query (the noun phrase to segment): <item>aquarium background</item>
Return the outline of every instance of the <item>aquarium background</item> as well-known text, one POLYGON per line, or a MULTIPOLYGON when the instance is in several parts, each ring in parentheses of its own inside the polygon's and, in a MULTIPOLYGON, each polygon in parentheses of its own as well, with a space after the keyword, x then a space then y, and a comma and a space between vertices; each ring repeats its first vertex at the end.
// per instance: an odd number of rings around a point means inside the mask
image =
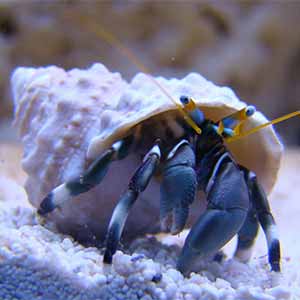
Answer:
MULTIPOLYGON (((9 85, 9 77, 16 66, 44 66, 53 64, 66 68, 88 68, 93 62, 103 62, 111 71, 118 71, 129 81, 139 70, 131 61, 97 35, 91 27, 109 31, 121 40, 155 76, 182 77, 191 72, 198 72, 217 84, 231 86, 239 97, 248 103, 254 104, 270 119, 300 109, 300 2, 294 1, 283 2, 279 1, 110 1, 22 1, 0 1, 0 119, 1 129, 0 138, 6 140, 16 140, 16 134, 10 125, 13 115, 13 108, 9 85)), ((300 127, 298 118, 281 123, 277 128, 284 142, 291 145, 300 144, 300 127)))

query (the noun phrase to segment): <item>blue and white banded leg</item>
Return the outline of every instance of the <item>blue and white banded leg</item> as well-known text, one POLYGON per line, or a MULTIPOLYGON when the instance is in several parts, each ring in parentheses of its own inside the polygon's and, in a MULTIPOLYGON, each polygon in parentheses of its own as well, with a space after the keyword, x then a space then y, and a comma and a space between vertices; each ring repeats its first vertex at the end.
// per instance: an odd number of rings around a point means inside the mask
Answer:
POLYGON ((120 160, 127 156, 131 145, 133 141, 133 136, 131 135, 116 142, 107 150, 98 157, 89 167, 83 174, 76 178, 60 185, 53 189, 42 201, 38 210, 39 215, 45 215, 49 213, 62 204, 69 200, 73 197, 88 191, 97 185, 102 181, 106 174, 112 161, 116 160, 120 160))
POLYGON ((103 258, 103 262, 107 264, 112 264, 112 258, 116 251, 121 237, 124 226, 130 210, 137 199, 140 193, 144 191, 148 185, 149 182, 156 170, 160 160, 161 154, 159 147, 157 142, 152 148, 145 156, 141 165, 135 172, 130 181, 128 187, 128 189, 121 197, 113 212, 109 225, 106 238, 106 246, 105 253, 103 258))
MULTIPOLYGON (((271 270, 276 272, 280 272, 280 261, 281 257, 279 237, 277 227, 273 216, 271 212, 270 206, 266 195, 262 187, 258 182, 255 174, 247 169, 242 167, 247 183, 249 190, 250 200, 253 206, 256 211, 256 215, 259 222, 260 223, 265 234, 266 239, 268 248, 268 259, 271 266, 271 270)), ((245 231, 249 233, 251 232, 250 223, 245 224, 245 231)), ((240 256, 242 252, 237 251, 235 255, 240 256)), ((255 238, 254 231, 252 232, 253 239, 255 238)), ((245 246, 243 250, 245 252, 245 246)))

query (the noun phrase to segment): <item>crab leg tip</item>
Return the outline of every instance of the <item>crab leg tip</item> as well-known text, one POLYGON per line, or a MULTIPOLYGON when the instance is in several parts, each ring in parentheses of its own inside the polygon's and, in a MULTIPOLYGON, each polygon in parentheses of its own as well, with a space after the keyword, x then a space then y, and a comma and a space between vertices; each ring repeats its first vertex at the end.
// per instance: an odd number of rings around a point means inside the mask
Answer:
POLYGON ((54 210, 56 206, 55 205, 53 202, 53 193, 51 192, 43 199, 37 212, 38 212, 39 215, 43 215, 42 216, 47 214, 54 210))
POLYGON ((106 252, 105 253, 103 257, 103 263, 109 265, 113 264, 112 263, 112 255, 110 253, 106 252))
POLYGON ((269 261, 271 265, 271 270, 276 272, 280 272, 280 245, 279 240, 276 239, 272 241, 269 251, 269 261))
POLYGON ((213 260, 214 261, 220 263, 224 260, 226 256, 224 252, 223 251, 219 251, 214 255, 213 260))
POLYGON ((185 259, 179 259, 176 266, 176 269, 180 271, 184 276, 188 276, 190 272, 191 267, 191 263, 192 259, 189 261, 188 261, 185 259))
POLYGON ((281 270, 279 262, 274 263, 276 262, 274 262, 272 265, 271 270, 275 272, 280 272, 281 270))

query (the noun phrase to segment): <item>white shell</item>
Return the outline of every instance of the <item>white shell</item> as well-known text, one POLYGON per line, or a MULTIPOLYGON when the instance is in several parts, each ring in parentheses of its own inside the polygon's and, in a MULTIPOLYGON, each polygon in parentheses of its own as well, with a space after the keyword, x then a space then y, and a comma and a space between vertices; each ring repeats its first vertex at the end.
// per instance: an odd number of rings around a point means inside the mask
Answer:
MULTIPOLYGON (((26 188, 30 201, 37 207, 45 195, 56 186, 81 173, 94 158, 115 141, 126 135, 131 128, 147 119, 162 113, 166 116, 176 112, 177 108, 145 74, 137 74, 129 84, 123 80, 119 73, 111 73, 102 64, 94 64, 90 69, 84 70, 74 69, 67 72, 54 66, 43 68, 17 68, 12 77, 12 86, 15 105, 15 123, 18 128, 24 144, 23 168, 28 174, 26 188)), ((100 186, 78 197, 65 205, 61 211, 52 213, 51 218, 56 220, 64 231, 84 231, 83 226, 95 234, 101 234, 105 230, 114 205, 120 195, 126 188, 131 175, 140 162, 138 155, 132 155, 122 161, 114 162, 107 177, 100 186)), ((192 96, 208 118, 216 120, 232 112, 243 108, 246 104, 238 99, 230 88, 216 86, 198 74, 192 73, 180 80, 157 78, 158 82, 177 100, 181 94, 192 96)), ((239 140, 228 145, 238 162, 256 172, 267 193, 271 190, 275 182, 282 152, 282 147, 272 128, 268 127, 248 137, 239 140)), ((153 222, 158 221, 159 185, 154 182, 142 195, 135 208, 139 213, 129 220, 128 228, 132 234, 145 231, 153 222)), ((247 129, 268 121, 261 113, 257 112, 248 122, 247 129)))

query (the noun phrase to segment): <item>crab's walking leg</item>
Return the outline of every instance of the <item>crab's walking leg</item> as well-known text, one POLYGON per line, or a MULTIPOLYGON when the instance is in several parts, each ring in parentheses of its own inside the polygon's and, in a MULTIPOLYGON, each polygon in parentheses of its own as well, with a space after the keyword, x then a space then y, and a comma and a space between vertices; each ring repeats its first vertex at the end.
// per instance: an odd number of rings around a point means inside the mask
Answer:
POLYGON ((197 178, 195 170, 193 168, 195 164, 195 155, 193 150, 187 140, 182 140, 170 151, 162 173, 163 180, 161 186, 160 211, 161 229, 164 231, 171 231, 172 234, 176 234, 182 231, 187 221, 190 205, 194 200, 197 187, 197 178), (171 230, 170 228, 170 224, 172 224, 171 230))
POLYGON ((267 197, 263 189, 257 181, 256 175, 246 169, 244 169, 250 194, 250 199, 253 203, 256 210, 257 217, 261 225, 266 237, 268 248, 268 256, 272 271, 280 272, 280 244, 278 236, 277 227, 269 205, 267 197))
POLYGON ((178 261, 177 267, 182 273, 186 274, 190 272, 196 260, 201 256, 211 254, 218 251, 223 246, 240 230, 246 218, 249 206, 249 198, 247 185, 241 172, 237 165, 231 159, 226 153, 219 158, 214 169, 206 189, 208 204, 207 210, 198 220, 189 233, 186 240, 178 261))
POLYGON ((118 160, 124 158, 128 153, 129 148, 133 141, 133 136, 130 135, 124 139, 116 142, 107 150, 97 158, 83 174, 76 178, 60 185, 51 191, 42 201, 38 210, 39 215, 44 215, 52 211, 57 207, 68 200, 75 196, 88 191, 100 183, 106 174, 108 170, 110 163, 114 160, 118 160))
POLYGON ((137 198, 140 192, 143 192, 146 188, 157 167, 158 166, 161 154, 158 144, 155 144, 150 151, 146 154, 140 167, 136 171, 131 179, 129 184, 128 189, 121 197, 117 205, 114 210, 109 226, 106 238, 106 248, 103 260, 104 263, 111 264, 112 262, 112 258, 117 249, 118 244, 128 215, 130 210, 137 198))

